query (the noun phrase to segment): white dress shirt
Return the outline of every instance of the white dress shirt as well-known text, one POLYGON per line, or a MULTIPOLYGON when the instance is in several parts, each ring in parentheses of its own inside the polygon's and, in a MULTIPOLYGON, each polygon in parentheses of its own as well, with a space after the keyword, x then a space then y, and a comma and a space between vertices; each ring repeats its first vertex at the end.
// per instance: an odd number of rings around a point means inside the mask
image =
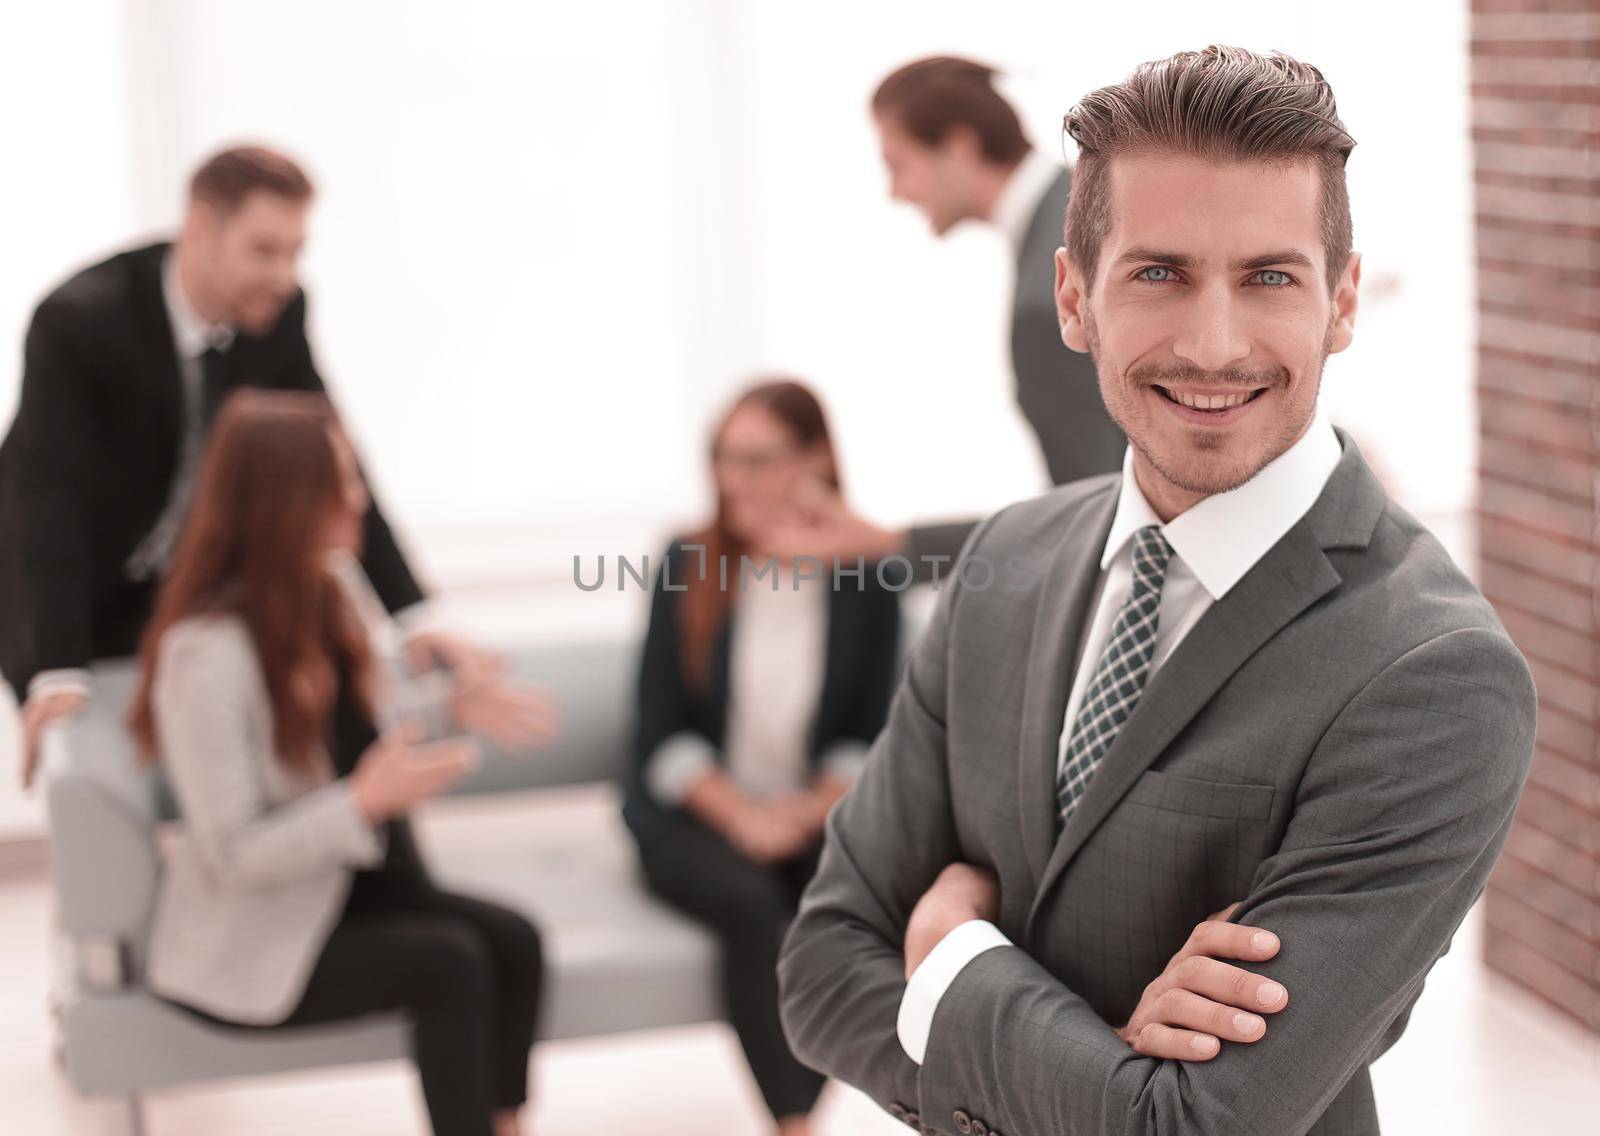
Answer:
MULTIPOLYGON (((1032 220, 1049 188, 1062 171, 1063 166, 1038 150, 1030 148, 1002 189, 996 200, 989 221, 1004 233, 1014 249, 1020 249, 1032 220)), ((1064 212, 1064 200, 1061 205, 1064 212)))
MULTIPOLYGON (((811 781, 809 743, 825 668, 830 596, 828 578, 801 579, 797 590, 791 568, 785 566, 773 576, 773 584, 753 583, 739 594, 729 650, 729 689, 723 752, 726 772, 740 789, 756 797, 772 797, 804 788, 811 781)), ((718 764, 713 746, 703 735, 685 730, 661 742, 646 763, 646 784, 657 801, 677 805, 701 777, 718 764)), ((842 742, 831 745, 821 759, 822 770, 852 780, 868 748, 860 743, 842 742)))
MULTIPOLYGON (((1132 538, 1139 528, 1157 524, 1173 549, 1162 590, 1150 676, 1160 667, 1214 601, 1218 601, 1305 515, 1322 491, 1342 452, 1337 438, 1319 405, 1310 426, 1297 442, 1242 486, 1204 499, 1163 525, 1135 481, 1131 447, 1125 454, 1119 501, 1100 561, 1101 571, 1091 608, 1093 614, 1079 648, 1075 675, 1059 736, 1058 763, 1063 762, 1077 710, 1132 583, 1132 538)), ((897 1032, 905 1052, 920 1065, 938 1002, 964 966, 983 951, 1011 943, 991 922, 972 920, 957 927, 937 944, 910 978, 898 1013, 897 1032)))

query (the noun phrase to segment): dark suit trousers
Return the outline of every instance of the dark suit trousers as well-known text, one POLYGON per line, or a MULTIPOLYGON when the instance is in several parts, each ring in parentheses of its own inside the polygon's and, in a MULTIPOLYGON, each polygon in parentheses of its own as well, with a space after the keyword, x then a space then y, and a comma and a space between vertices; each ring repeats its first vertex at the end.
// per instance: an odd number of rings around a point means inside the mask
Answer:
POLYGON ((357 873, 345 911, 323 949, 300 1003, 281 1026, 236 1028, 277 1028, 335 1022, 383 1011, 406 1010, 413 1021, 415 1058, 434 1136, 490 1136, 492 1112, 519 1107, 527 1098, 528 1067, 541 991, 542 955, 539 933, 518 913, 489 902, 444 891, 429 879, 407 822, 388 825, 388 852, 382 868, 357 873))
POLYGON ((769 1111, 778 1119, 808 1113, 818 1098, 826 1078, 801 1064, 790 1052, 779 1018, 776 967, 782 938, 797 909, 799 897, 816 869, 821 844, 794 860, 771 866, 757 865, 738 852, 719 835, 686 814, 676 814, 641 843, 641 859, 651 892, 710 928, 722 945, 721 974, 728 1014, 769 1111))

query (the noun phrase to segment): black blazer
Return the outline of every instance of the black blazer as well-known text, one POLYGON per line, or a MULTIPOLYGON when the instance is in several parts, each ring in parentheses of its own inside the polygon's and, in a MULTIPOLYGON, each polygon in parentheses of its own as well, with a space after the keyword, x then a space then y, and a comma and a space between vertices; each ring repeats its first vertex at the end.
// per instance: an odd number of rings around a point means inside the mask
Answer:
MULTIPOLYGON (((28 680, 40 670, 86 666, 91 660, 133 654, 150 612, 156 587, 127 579, 123 565, 166 507, 181 443, 183 396, 181 376, 161 286, 161 265, 170 245, 162 243, 121 253, 79 272, 38 304, 26 335, 20 405, 0 451, 0 669, 22 697, 28 680)), ((227 385, 323 392, 305 333, 306 297, 302 291, 288 304, 275 329, 262 336, 239 334, 227 357, 227 385)), ((366 515, 364 564, 378 594, 392 611, 416 603, 423 594, 375 503, 366 515)))
MULTIPOLYGON (((640 661, 632 764, 625 783, 624 819, 642 842, 678 812, 651 797, 644 780, 645 765, 659 744, 679 731, 690 730, 708 739, 721 762, 729 694, 728 662, 734 616, 719 630, 712 656, 710 689, 702 694, 688 689, 681 667, 678 603, 684 592, 664 589, 668 578, 656 571, 649 623, 640 661)), ((807 748, 814 766, 832 743, 845 739, 871 744, 883 724, 899 674, 899 594, 879 581, 868 564, 858 591, 855 577, 847 574, 830 593, 824 674, 807 748)), ((699 570, 699 553, 685 553, 682 541, 673 541, 664 556, 675 589, 699 570)), ((885 569, 885 579, 897 589, 906 583, 885 569)), ((736 586, 737 566, 729 562, 730 587, 736 586)), ((748 587, 771 586, 765 582, 751 582, 748 587)))

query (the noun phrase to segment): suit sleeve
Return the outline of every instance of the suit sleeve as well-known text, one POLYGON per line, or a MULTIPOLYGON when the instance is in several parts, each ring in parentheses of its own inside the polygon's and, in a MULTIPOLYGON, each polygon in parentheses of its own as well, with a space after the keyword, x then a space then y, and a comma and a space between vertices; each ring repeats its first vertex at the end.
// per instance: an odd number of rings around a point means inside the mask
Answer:
POLYGON ((978 525, 976 520, 967 520, 917 525, 908 530, 906 554, 912 565, 912 580, 917 583, 943 582, 951 573, 964 545, 978 525))
POLYGON ((637 686, 634 740, 634 774, 636 783, 662 804, 675 804, 689 785, 715 758, 711 743, 692 723, 681 662, 677 617, 678 590, 694 569, 688 565, 680 542, 674 541, 663 554, 662 563, 654 578, 648 626, 640 658, 637 686))
MULTIPOLYGON (((373 586, 389 612, 396 613, 421 602, 425 597, 385 517, 376 492, 368 478, 371 503, 364 518, 362 564, 373 586)), ((283 314, 279 332, 288 343, 289 360, 281 384, 286 388, 329 394, 316 367, 306 332, 307 299, 303 290, 289 305, 283 314)))
POLYGON ((25 340, 23 373, 15 429, 19 494, 21 578, 25 601, 22 607, 32 644, 27 675, 15 676, 21 686, 37 671, 86 668, 92 656, 91 602, 93 589, 90 496, 94 475, 92 377, 68 309, 48 302, 37 308, 25 340))
POLYGON ((1003 1132, 1146 1136, 1161 1134, 1298 1136, 1309 1131, 1353 1074, 1391 1042, 1432 966, 1481 891, 1503 843, 1532 756, 1535 698, 1526 664, 1504 636, 1485 629, 1459 629, 1416 647, 1378 674, 1339 714, 1310 758, 1282 844, 1261 865, 1233 920, 1273 930, 1284 944, 1277 958, 1251 968, 1286 985, 1290 1000, 1254 1045, 1226 1044, 1210 1063, 1184 1063, 1144 1058, 1123 1044, 1087 1003, 1017 947, 1000 947, 979 955, 954 979, 935 1015, 919 1085, 922 1114, 928 1123, 948 1124, 957 1108, 981 1116, 1003 1132))
MULTIPOLYGON (((953 613, 962 596, 958 578, 952 577, 941 589, 933 617, 917 643, 893 697, 885 726, 875 739, 860 778, 829 814, 821 862, 786 936, 779 964, 782 1022, 793 1051, 804 1064, 859 1087, 885 1108, 910 1111, 918 1098, 918 1067, 904 1054, 896 1035, 896 1020, 905 985, 902 937, 913 907, 944 867, 958 856, 946 765, 946 656, 953 613)), ((984 529, 981 525, 968 544, 975 547, 984 529)))
POLYGON ((369 867, 381 860, 385 844, 360 813, 347 779, 338 779, 285 804, 272 807, 263 794, 258 765, 279 760, 276 754, 260 751, 268 743, 250 723, 251 690, 242 676, 248 673, 247 651, 242 634, 214 633, 166 647, 152 694, 164 768, 179 803, 186 834, 214 885, 233 892, 275 887, 341 867, 369 867))

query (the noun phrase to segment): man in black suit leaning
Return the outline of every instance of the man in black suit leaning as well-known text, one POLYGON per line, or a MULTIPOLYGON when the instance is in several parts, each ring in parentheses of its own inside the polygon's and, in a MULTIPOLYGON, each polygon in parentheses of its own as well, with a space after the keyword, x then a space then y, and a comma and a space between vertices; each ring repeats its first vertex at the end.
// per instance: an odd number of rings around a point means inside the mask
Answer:
MULTIPOLYGON (((77 273, 39 303, 26 335, 20 404, 0 452, 0 669, 16 691, 24 725, 23 783, 30 783, 44 726, 84 707, 90 695, 90 662, 135 654, 158 584, 184 520, 209 424, 226 394, 241 386, 320 392, 324 389, 305 334, 307 297, 295 278, 314 187, 293 160, 263 147, 241 147, 219 152, 195 172, 179 239, 122 252, 77 273)), ((376 503, 366 515, 363 566, 388 611, 417 610, 424 596, 376 503)), ((419 630, 409 641, 414 657, 493 671, 493 657, 446 635, 419 630)))

